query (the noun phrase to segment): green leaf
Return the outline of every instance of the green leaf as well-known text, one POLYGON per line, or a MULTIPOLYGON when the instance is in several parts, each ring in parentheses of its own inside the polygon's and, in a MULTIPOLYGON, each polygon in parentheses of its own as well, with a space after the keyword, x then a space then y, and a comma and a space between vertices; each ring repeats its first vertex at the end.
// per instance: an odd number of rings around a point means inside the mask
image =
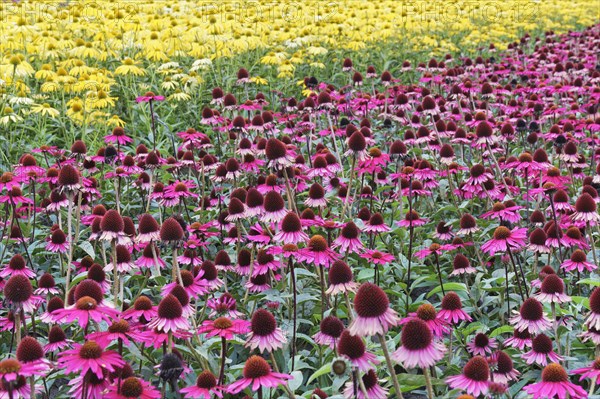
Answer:
POLYGON ((590 309, 590 305, 589 298, 580 296, 572 296, 571 298, 574 303, 579 305, 583 305, 585 308, 590 309))
MULTIPOLYGON (((444 292, 453 291, 467 291, 467 289, 464 283, 456 283, 452 282, 443 284, 444 292)), ((427 299, 433 295, 442 291, 442 286, 438 285, 430 291, 427 295, 427 299)))
POLYGON ((462 332, 464 336, 467 336, 474 332, 478 330, 485 331, 487 328, 480 322, 473 322, 475 323, 470 323, 462 332))
POLYGON ((306 384, 307 385, 308 385, 313 381, 323 375, 327 374, 331 372, 331 363, 328 363, 323 366, 314 372, 309 378, 306 384))
POLYGON ((292 392, 294 392, 302 385, 303 379, 303 375, 301 371, 296 370, 296 371, 291 372, 293 379, 288 382, 288 386, 292 392))
POLYGON ((89 241, 84 241, 79 244, 79 247, 83 250, 93 259, 95 258, 95 252, 93 248, 93 247, 89 241))
POLYGON ((600 286, 600 280, 596 279, 587 278, 578 281, 577 284, 586 284, 596 286, 596 287, 600 286))
MULTIPOLYGON (((402 386, 407 385, 414 387, 425 386, 426 384, 425 380, 425 376, 421 374, 414 374, 402 373, 397 375, 399 384, 402 386)), ((431 383, 434 385, 445 385, 444 381, 440 379, 431 378, 431 383)))
POLYGON ((489 336, 492 337, 494 337, 504 333, 513 332, 514 328, 513 327, 509 325, 505 325, 497 328, 492 331, 489 336))

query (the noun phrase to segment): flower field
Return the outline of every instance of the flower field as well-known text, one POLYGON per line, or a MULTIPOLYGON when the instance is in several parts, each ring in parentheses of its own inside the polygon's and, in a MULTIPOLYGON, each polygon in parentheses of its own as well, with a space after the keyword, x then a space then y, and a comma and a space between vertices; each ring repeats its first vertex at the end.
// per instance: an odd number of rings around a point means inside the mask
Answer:
POLYGON ((510 1, 500 3, 467 1, 289 2, 56 2, 6 1, 0 4, 0 290, 0 399, 35 398, 343 399, 428 398, 591 398, 600 396, 600 279, 598 275, 600 162, 600 22, 595 1, 510 1))

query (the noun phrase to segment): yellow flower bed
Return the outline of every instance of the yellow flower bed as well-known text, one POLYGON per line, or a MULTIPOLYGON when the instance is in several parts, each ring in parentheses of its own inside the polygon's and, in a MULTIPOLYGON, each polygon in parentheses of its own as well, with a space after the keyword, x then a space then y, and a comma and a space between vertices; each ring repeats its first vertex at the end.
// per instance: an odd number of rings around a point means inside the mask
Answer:
MULTIPOLYGON (((28 111, 54 117, 63 112, 48 105, 45 98, 68 94, 68 100, 77 99, 70 105, 69 118, 80 123, 85 112, 108 118, 114 114, 110 110, 116 99, 115 86, 125 81, 136 83, 126 87, 135 98, 133 91, 153 85, 162 89, 168 100, 187 101, 213 65, 216 59, 244 54, 255 54, 254 62, 273 72, 270 76, 285 79, 298 78, 294 75, 301 64, 314 69, 323 69, 340 60, 339 55, 332 57, 332 50, 362 51, 379 50, 378 44, 387 43, 387 56, 415 53, 425 57, 439 56, 451 51, 472 50, 493 42, 499 50, 529 31, 552 30, 562 32, 598 22, 597 0, 483 1, 405 1, 397 0, 375 1, 344 0, 322 1, 285 1, 263 0, 241 1, 152 1, 138 0, 116 1, 90 0, 33 1, 1 0, 0 5, 0 91, 13 95, 9 102, 1 101, 0 106, 11 105, 31 96, 37 105, 28 111)), ((258 75, 253 81, 257 86, 271 83, 258 75)))

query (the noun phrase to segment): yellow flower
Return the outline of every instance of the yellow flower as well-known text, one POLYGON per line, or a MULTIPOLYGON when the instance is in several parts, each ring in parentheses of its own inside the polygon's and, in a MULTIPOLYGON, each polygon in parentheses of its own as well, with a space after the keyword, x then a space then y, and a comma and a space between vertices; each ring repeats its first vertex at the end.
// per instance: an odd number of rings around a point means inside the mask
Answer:
POLYGON ((135 64, 140 64, 128 57, 123 60, 123 61, 121 66, 117 67, 114 73, 117 75, 127 75, 144 76, 146 71, 139 67, 135 64))
POLYGON ((265 79, 258 76, 252 76, 254 77, 250 77, 250 81, 258 85, 267 85, 268 83, 269 82, 265 79))
POLYGON ((116 115, 112 115, 107 121, 106 119, 106 124, 111 127, 124 127, 126 123, 116 115))
POLYGON ((17 115, 11 107, 5 107, 3 112, 1 116, 0 117, 0 125, 6 126, 8 124, 22 121, 23 119, 21 116, 17 115))
POLYGON ((30 111, 31 113, 42 114, 42 116, 49 116, 50 118, 54 118, 58 116, 60 113, 59 111, 53 108, 47 103, 43 103, 41 104, 35 104, 31 107, 30 111))
POLYGON ((171 100, 180 102, 183 101, 187 101, 191 99, 191 97, 190 95, 186 93, 181 91, 182 90, 177 90, 176 92, 167 97, 167 100, 171 100))
POLYGON ((163 82, 160 87, 164 90, 169 90, 167 91, 173 90, 179 86, 179 84, 177 81, 173 80, 169 77, 167 77, 163 82))
POLYGON ((85 109, 98 109, 105 108, 109 106, 114 107, 117 97, 111 97, 108 93, 101 89, 96 91, 91 90, 86 94, 85 103, 85 109))
POLYGON ((35 72, 34 68, 27 62, 22 54, 16 54, 8 57, 2 65, 0 65, 0 75, 14 76, 21 77, 27 77, 31 75, 35 72))
POLYGON ((80 99, 76 97, 68 102, 67 104, 69 107, 66 112, 67 116, 74 122, 78 124, 82 124, 84 120, 85 115, 84 110, 84 103, 80 99))
POLYGON ((49 64, 43 64, 40 69, 35 73, 34 77, 39 80, 45 80, 50 79, 56 75, 56 74, 57 73, 52 70, 52 66, 49 64))

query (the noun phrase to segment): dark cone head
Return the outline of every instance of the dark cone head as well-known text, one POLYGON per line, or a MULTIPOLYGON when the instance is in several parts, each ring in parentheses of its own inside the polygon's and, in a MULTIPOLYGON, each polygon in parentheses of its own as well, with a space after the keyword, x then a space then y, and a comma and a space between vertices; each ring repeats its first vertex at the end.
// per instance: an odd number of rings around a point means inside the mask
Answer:
POLYGON ((350 333, 348 330, 344 330, 340 336, 337 346, 338 352, 340 355, 344 355, 352 359, 357 359, 361 357, 365 352, 365 346, 364 342, 361 337, 352 335, 350 333))
POLYGON ((354 305, 358 316, 368 318, 382 316, 389 308, 389 301, 387 296, 383 290, 375 284, 369 283, 363 283, 360 287, 354 299, 354 305))
POLYGON ((171 320, 181 317, 183 312, 182 306, 178 299, 173 295, 169 294, 163 298, 159 304, 158 309, 158 317, 171 320))
POLYGON ((243 374, 244 378, 251 379, 256 379, 267 376, 271 373, 271 368, 264 358, 256 355, 252 355, 246 362, 243 370, 243 374))
POLYGON ((535 321, 539 320, 543 318, 543 307, 541 303, 537 299, 533 298, 528 298, 522 303, 520 310, 520 314, 523 319, 531 321, 535 321))
POLYGON ((433 335, 426 322, 420 319, 412 319, 403 326, 401 338, 402 346, 409 350, 413 351, 425 349, 431 345, 433 339, 433 335))
POLYGON ((76 168, 71 165, 67 164, 62 167, 59 173, 58 180, 58 184, 61 186, 70 186, 74 185, 79 184, 80 180, 80 173, 76 168))
POLYGON ((490 371, 489 366, 487 361, 484 357, 480 356, 475 356, 469 360, 463 369, 464 376, 474 381, 483 382, 488 380, 490 371))
POLYGON ((100 224, 101 231, 112 232, 124 232, 124 223, 123 219, 119 213, 115 210, 110 209, 102 217, 100 224))
POLYGON ((171 217, 166 219, 161 226, 160 231, 160 237, 162 241, 170 242, 181 241, 184 237, 184 233, 182 228, 179 222, 175 218, 171 217))
POLYGON ((269 311, 262 309, 258 309, 253 315, 251 321, 251 331, 255 334, 259 336, 267 336, 271 334, 276 330, 277 326, 276 321, 274 317, 269 311))
POLYGON ((29 336, 25 336, 21 341, 17 348, 16 354, 17 358, 20 362, 30 362, 38 360, 44 358, 44 353, 43 349, 41 345, 35 338, 29 336))
POLYGON ((344 329, 344 325, 340 319, 334 316, 328 316, 323 319, 320 324, 320 332, 331 337, 339 338, 342 333, 344 329))
POLYGON ((31 297, 33 293, 33 289, 31 283, 29 279, 23 275, 14 274, 7 282, 4 287, 4 293, 5 299, 11 303, 16 304, 21 303, 27 301, 31 297))
POLYGON ((329 282, 332 285, 343 284, 351 282, 353 278, 353 274, 351 269, 345 262, 341 260, 336 260, 331 266, 328 272, 329 282))

